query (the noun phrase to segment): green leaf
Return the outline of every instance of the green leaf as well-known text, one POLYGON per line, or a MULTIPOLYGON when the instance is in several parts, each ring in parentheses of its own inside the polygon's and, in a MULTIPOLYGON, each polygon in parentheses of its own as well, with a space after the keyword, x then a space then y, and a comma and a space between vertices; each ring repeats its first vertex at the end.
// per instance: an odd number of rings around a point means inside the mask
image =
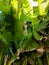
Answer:
POLYGON ((28 44, 29 45, 26 45, 25 49, 29 51, 35 50, 35 49, 39 48, 39 46, 35 40, 33 39, 31 39, 28 44))
POLYGON ((46 53, 47 59, 47 61, 48 65, 49 65, 49 53, 46 53))
POLYGON ((0 34, 0 54, 1 52, 4 53, 7 51, 7 42, 5 38, 0 34))
POLYGON ((32 36, 32 33, 29 34, 31 35, 24 36, 20 42, 19 45, 19 49, 23 49, 28 45, 30 40, 32 36))
POLYGON ((3 35, 0 34, 0 40, 2 40, 6 45, 7 43, 7 42, 5 38, 4 39, 3 35))
POLYGON ((25 50, 23 49, 30 51, 33 49, 38 48, 39 48, 39 45, 34 41, 36 40, 32 39, 32 34, 30 33, 29 35, 22 40, 19 46, 20 48, 18 49, 25 50))
POLYGON ((34 17, 32 21, 33 28, 33 32, 32 32, 34 37, 35 37, 36 40, 40 40, 41 38, 41 37, 38 32, 37 33, 36 27, 38 24, 38 18, 36 17, 34 17))
POLYGON ((37 61, 38 65, 43 65, 41 59, 39 58, 37 58, 37 61))
POLYGON ((33 36, 34 36, 36 40, 40 40, 41 38, 41 37, 38 32, 34 29, 33 30, 33 36))
POLYGON ((37 31, 41 31, 41 30, 45 29, 48 23, 47 23, 49 19, 47 17, 45 20, 40 23, 37 24, 36 29, 37 31))
POLYGON ((26 17, 23 10, 22 9, 20 17, 20 21, 23 23, 25 21, 26 17))
POLYGON ((5 33, 3 35, 7 42, 9 43, 12 39, 12 35, 11 31, 5 31, 5 33))
POLYGON ((5 13, 9 13, 10 11, 10 0, 6 1, 8 0, 4 0, 0 1, 0 10, 4 12, 5 13))
POLYGON ((0 53, 0 65, 1 65, 2 59, 2 53, 0 53))

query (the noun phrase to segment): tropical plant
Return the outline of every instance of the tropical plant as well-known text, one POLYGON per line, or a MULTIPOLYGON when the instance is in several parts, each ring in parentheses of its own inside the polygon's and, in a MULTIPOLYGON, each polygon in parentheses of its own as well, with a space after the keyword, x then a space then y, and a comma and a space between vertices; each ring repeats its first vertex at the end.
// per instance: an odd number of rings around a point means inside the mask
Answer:
POLYGON ((45 1, 47 0, 33 0, 36 1, 38 2, 38 6, 31 7, 31 5, 29 1, 30 0, 0 0, 0 65, 49 65, 49 0, 45 1))

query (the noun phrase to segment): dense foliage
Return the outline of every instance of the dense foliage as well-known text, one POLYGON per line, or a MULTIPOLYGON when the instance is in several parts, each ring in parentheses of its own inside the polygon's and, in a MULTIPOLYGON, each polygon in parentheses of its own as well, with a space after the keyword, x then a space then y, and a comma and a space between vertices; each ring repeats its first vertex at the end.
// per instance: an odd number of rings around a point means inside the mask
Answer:
POLYGON ((30 5, 29 0, 0 0, 0 65, 49 65, 49 0, 34 0, 36 3, 36 1, 38 2, 38 6, 31 7, 31 3, 30 5))

